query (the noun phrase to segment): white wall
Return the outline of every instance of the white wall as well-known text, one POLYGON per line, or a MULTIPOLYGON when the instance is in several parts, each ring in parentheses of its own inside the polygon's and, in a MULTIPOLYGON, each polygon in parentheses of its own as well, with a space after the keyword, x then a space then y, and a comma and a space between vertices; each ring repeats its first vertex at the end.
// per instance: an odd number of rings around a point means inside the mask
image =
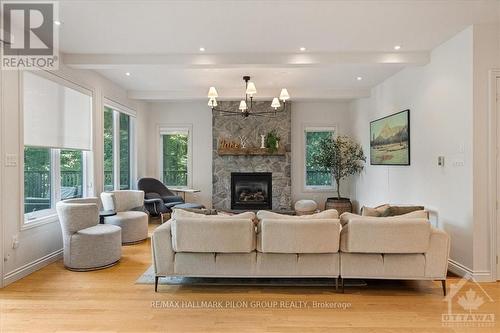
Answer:
MULTIPOLYGON (((321 101, 301 101, 292 103, 292 113, 291 117, 292 127, 292 135, 291 139, 292 147, 292 163, 291 167, 292 177, 292 202, 302 199, 314 199, 322 210, 325 202, 328 197, 336 196, 334 192, 329 191, 325 192, 317 191, 311 192, 304 189, 304 165, 305 161, 304 130, 304 126, 336 126, 339 135, 350 135, 352 131, 352 112, 349 111, 349 102, 321 101)), ((346 179, 341 185, 341 194, 345 197, 349 197, 351 193, 349 183, 351 179, 346 179)))
POLYGON ((158 126, 163 125, 173 126, 180 125, 188 125, 193 127, 192 142, 193 153, 192 156, 192 182, 191 186, 202 191, 192 195, 187 195, 186 200, 190 200, 204 204, 207 207, 211 207, 212 203, 212 114, 205 101, 187 102, 154 102, 149 104, 147 143, 149 148, 147 174, 152 177, 160 178, 160 156, 159 135, 158 126))
POLYGON ((369 153, 369 121, 406 109, 410 109, 411 166, 368 166, 354 184, 355 196, 361 205, 375 206, 383 203, 400 204, 420 204, 437 213, 437 224, 451 235, 451 259, 469 268, 473 267, 473 234, 474 228, 472 187, 473 181, 473 30, 472 27, 465 30, 433 50, 430 63, 422 67, 406 68, 373 89, 371 97, 353 102, 351 107, 356 116, 354 131, 355 135, 363 144, 365 151, 369 153), (440 168, 437 164, 438 156, 445 156, 445 166, 440 168), (453 165, 463 160, 464 166, 453 165))
MULTIPOLYGON (((22 197, 21 199, 23 168, 23 150, 22 123, 19 116, 22 111, 20 106, 19 78, 21 74, 16 71, 3 71, 1 78, 2 99, 1 104, 2 117, 1 126, 2 160, 7 153, 17 156, 17 166, 6 167, 4 162, 0 167, 3 182, 1 187, 0 200, 0 219, 3 235, 1 244, 4 258, 2 262, 3 268, 2 284, 6 285, 57 259, 61 258, 62 248, 62 240, 60 227, 56 217, 51 219, 45 224, 33 227, 23 226, 22 197), (15 250, 11 245, 14 237, 18 237, 19 245, 15 250)), ((94 186, 97 196, 103 187, 103 133, 102 129, 103 115, 103 99, 107 98, 137 111, 138 115, 138 122, 141 126, 146 121, 143 113, 145 105, 128 99, 124 90, 94 72, 88 71, 75 71, 61 66, 61 70, 54 74, 80 85, 93 92, 93 156, 94 186)))

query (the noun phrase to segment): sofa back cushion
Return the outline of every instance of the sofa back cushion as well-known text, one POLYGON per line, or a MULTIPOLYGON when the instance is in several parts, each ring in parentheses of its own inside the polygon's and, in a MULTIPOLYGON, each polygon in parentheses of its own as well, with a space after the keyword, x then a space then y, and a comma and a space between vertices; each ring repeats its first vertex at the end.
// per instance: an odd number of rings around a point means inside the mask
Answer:
POLYGON ((429 244, 431 226, 427 219, 423 218, 386 218, 363 217, 350 219, 348 223, 343 226, 340 238, 340 249, 343 252, 358 253, 423 253, 427 251, 429 244))
POLYGON ((215 216, 206 216, 202 218, 196 217, 178 217, 172 220, 172 225, 171 229, 172 235, 172 247, 175 252, 197 252, 248 253, 256 249, 255 230, 254 224, 251 218, 235 218, 215 216))
POLYGON ((265 253, 336 253, 339 249, 340 223, 338 219, 313 219, 305 223, 299 219, 294 218, 288 219, 282 219, 264 218, 259 225, 257 239, 257 251, 265 253))
POLYGON ((267 218, 274 219, 284 219, 291 220, 289 219, 304 220, 327 219, 337 219, 339 218, 337 210, 333 209, 329 209, 321 212, 309 215, 294 216, 294 215, 281 214, 269 211, 262 210, 257 212, 257 219, 260 221, 267 218))

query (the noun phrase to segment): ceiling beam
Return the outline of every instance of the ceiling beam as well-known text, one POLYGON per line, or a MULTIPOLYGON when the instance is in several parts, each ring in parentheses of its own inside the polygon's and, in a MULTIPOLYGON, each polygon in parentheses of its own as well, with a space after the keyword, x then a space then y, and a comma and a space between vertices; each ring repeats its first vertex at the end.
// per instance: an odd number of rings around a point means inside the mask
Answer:
MULTIPOLYGON (((137 90, 129 90, 127 93, 127 97, 131 99, 142 100, 195 100, 206 101, 207 97, 199 97, 202 96, 206 96, 206 91, 187 90, 183 91, 175 91, 171 90, 167 91, 137 90)), ((370 96, 370 89, 329 90, 313 90, 307 91, 300 89, 298 94, 293 94, 293 101, 308 100, 333 100, 338 99, 345 100, 368 97, 370 96)), ((225 91, 224 99, 223 97, 218 100, 227 100, 236 101, 242 98, 242 93, 241 89, 233 89, 233 91, 225 91)), ((271 101, 273 97, 272 92, 263 91, 261 88, 259 91, 259 97, 255 100, 267 100, 271 101)), ((292 92, 293 88, 288 90, 292 92)))
POLYGON ((71 67, 82 69, 111 69, 123 66, 169 66, 175 68, 226 68, 243 66, 268 67, 319 67, 340 64, 392 64, 415 65, 426 65, 430 59, 430 52, 349 52, 346 53, 249 53, 205 54, 165 54, 161 55, 143 54, 132 55, 118 54, 63 54, 63 63, 71 67))

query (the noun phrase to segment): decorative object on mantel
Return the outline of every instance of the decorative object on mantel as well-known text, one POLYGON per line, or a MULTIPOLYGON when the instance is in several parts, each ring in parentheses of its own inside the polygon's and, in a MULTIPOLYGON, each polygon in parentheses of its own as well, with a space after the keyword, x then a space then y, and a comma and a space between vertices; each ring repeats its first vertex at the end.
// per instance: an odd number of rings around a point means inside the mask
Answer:
POLYGON ((286 147, 279 145, 280 137, 274 129, 265 136, 261 136, 261 138, 264 137, 264 147, 247 147, 248 138, 246 137, 239 136, 240 144, 235 140, 228 138, 224 137, 219 139, 218 148, 217 153, 222 156, 225 155, 252 156, 273 156, 285 155, 287 151, 286 147))
POLYGON ((315 164, 327 170, 331 170, 333 176, 336 182, 337 188, 337 197, 328 198, 325 204, 325 209, 336 209, 340 215, 344 212, 352 212, 352 204, 349 198, 342 198, 340 192, 340 181, 345 177, 359 173, 363 170, 366 159, 362 147, 356 142, 346 136, 340 136, 333 138, 326 138, 322 139, 317 143, 319 146, 316 153, 313 154, 312 158, 315 164))
POLYGON ((291 98, 286 88, 282 88, 279 98, 274 97, 270 105, 271 109, 268 111, 258 111, 260 112, 253 111, 253 97, 257 92, 255 84, 250 81, 250 76, 243 76, 243 80, 245 81, 245 99, 241 100, 239 106, 239 111, 235 110, 225 110, 217 107, 218 105, 217 101, 218 95, 216 88, 212 86, 209 88, 208 97, 209 98, 208 105, 212 110, 214 112, 218 112, 224 115, 230 116, 237 115, 246 118, 251 115, 254 116, 268 116, 272 117, 276 116, 276 113, 284 111, 286 108, 286 102, 291 98), (282 101, 283 105, 281 105, 280 100, 282 101))
POLYGON ((265 147, 272 153, 279 150, 279 145, 280 137, 277 133, 276 130, 271 130, 271 131, 267 133, 265 140, 265 147))

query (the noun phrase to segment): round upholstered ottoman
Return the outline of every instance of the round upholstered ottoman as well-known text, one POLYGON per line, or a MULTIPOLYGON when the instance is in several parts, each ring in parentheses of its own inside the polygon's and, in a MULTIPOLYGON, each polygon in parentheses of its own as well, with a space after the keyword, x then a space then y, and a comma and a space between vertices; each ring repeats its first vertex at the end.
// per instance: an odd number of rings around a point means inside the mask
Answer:
POLYGON ((148 216, 146 213, 139 211, 123 211, 116 214, 117 215, 105 217, 105 224, 110 224, 115 225, 120 227, 122 231, 121 233, 122 237, 122 244, 133 244, 147 239, 148 235, 148 216))
POLYGON ((297 215, 307 215, 314 214, 316 211, 318 206, 316 202, 313 200, 309 200, 303 199, 305 200, 300 200, 296 202, 294 207, 297 215))

